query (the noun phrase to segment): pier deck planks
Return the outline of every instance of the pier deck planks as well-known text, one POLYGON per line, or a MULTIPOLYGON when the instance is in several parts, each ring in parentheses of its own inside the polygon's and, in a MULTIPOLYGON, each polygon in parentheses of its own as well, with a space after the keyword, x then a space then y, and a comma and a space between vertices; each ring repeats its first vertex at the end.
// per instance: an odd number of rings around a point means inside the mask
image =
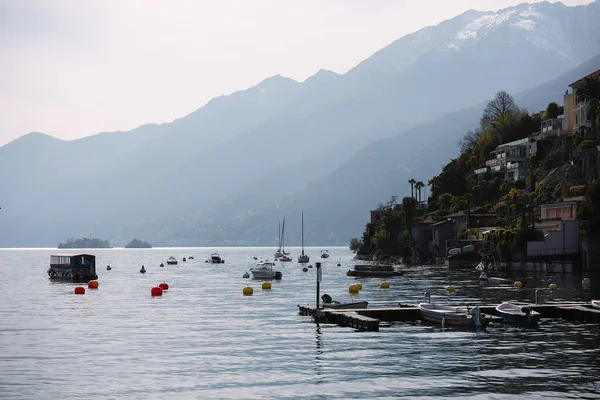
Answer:
MULTIPOLYGON (((316 322, 329 323, 350 327, 363 331, 379 331, 380 322, 401 322, 422 320, 418 306, 404 305, 397 307, 345 310, 317 309, 313 306, 307 305, 298 305, 300 315, 311 316, 316 322)), ((591 308, 589 303, 567 303, 561 304, 555 303, 547 304, 523 304, 540 313, 543 318, 560 318, 571 321, 590 322, 600 323, 600 309, 591 308)), ((495 305, 478 306, 483 314, 496 315, 495 305)))

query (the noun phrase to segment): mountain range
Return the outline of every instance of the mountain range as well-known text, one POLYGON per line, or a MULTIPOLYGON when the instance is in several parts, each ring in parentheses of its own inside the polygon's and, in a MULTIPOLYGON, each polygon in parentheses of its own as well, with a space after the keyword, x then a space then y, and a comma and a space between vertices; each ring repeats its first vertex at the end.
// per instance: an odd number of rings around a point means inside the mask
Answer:
POLYGON ((117 246, 139 236, 155 245, 271 245, 277 242, 277 222, 286 215, 287 244, 300 243, 300 210, 305 210, 306 244, 347 244, 350 237, 359 236, 368 218, 368 210, 396 195, 403 197, 409 193, 408 178, 426 181, 459 152, 456 143, 466 131, 475 127, 484 104, 500 89, 515 94, 518 105, 537 112, 551 101, 560 102, 569 82, 600 68, 600 28, 600 1, 584 6, 568 7, 560 3, 523 4, 494 12, 470 11, 394 41, 343 75, 323 70, 301 83, 277 74, 248 89, 213 99, 202 108, 170 123, 144 125, 131 131, 103 133, 68 142, 32 132, 0 148, 1 225, 0 246, 52 246, 71 237, 100 237, 117 246))

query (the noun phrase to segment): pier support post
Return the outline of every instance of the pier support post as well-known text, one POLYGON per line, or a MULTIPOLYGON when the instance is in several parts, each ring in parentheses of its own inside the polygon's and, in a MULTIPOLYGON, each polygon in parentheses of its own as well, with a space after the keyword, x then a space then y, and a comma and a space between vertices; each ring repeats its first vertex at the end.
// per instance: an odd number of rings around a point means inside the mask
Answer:
POLYGON ((319 309, 320 305, 320 282, 322 279, 322 269, 321 264, 320 262, 316 262, 316 269, 317 273, 316 284, 316 308, 319 309))

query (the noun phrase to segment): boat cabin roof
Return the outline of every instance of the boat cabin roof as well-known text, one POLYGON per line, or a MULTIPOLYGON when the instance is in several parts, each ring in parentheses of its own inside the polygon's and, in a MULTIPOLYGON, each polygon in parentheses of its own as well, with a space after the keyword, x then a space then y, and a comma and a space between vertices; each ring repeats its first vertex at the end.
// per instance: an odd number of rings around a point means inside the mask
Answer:
POLYGON ((274 262, 267 260, 262 260, 257 264, 260 265, 267 265, 274 266, 275 264, 274 262))

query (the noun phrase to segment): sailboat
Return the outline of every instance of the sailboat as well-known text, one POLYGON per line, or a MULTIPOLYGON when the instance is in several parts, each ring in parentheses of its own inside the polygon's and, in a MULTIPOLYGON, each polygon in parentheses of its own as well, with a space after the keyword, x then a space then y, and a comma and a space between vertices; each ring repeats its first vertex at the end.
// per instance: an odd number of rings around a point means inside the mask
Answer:
POLYGON ((278 242, 279 240, 278 247, 278 248, 274 255, 274 258, 277 259, 283 255, 281 251, 282 249, 282 243, 281 226, 281 222, 279 222, 278 237, 278 242))
POLYGON ((302 212, 302 233, 301 237, 302 245, 302 250, 301 255, 298 256, 298 262, 301 263, 308 263, 309 261, 309 256, 304 253, 304 237, 303 218, 303 210, 302 212))
POLYGON ((284 235, 285 225, 285 219, 284 217, 283 222, 283 223, 281 227, 280 244, 280 249, 278 250, 279 254, 279 258, 278 256, 279 261, 284 262, 292 261, 292 260, 288 255, 289 253, 285 251, 284 235))
MULTIPOLYGON (((283 255, 289 255, 290 253, 285 251, 285 242, 284 238, 285 224, 285 217, 283 220, 281 235, 281 251, 283 255)), ((291 259, 290 260, 291 262, 291 259)))

